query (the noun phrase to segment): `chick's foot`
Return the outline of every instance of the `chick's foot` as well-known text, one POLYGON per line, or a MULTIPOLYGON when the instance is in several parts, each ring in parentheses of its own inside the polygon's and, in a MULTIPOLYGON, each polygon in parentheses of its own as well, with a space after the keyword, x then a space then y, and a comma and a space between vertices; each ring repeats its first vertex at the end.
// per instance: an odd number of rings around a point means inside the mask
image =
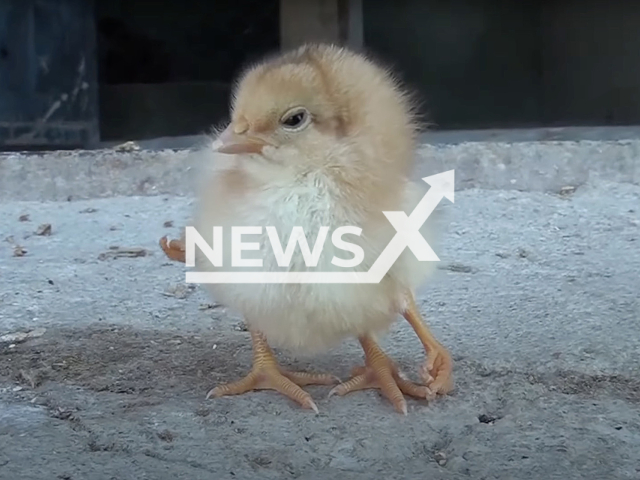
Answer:
POLYGON ((274 354, 261 333, 251 331, 254 352, 253 367, 250 373, 241 380, 231 383, 217 386, 207 394, 207 398, 212 398, 231 395, 239 395, 254 390, 275 390, 293 400, 305 408, 311 409, 318 413, 318 409, 311 396, 300 387, 308 385, 333 385, 341 381, 336 377, 328 374, 320 374, 301 372, 291 372, 279 366, 274 354))
POLYGON ((342 396, 352 392, 367 389, 378 388, 399 413, 407 415, 407 406, 404 395, 425 399, 429 399, 434 396, 432 391, 426 386, 413 383, 402 377, 392 360, 386 355, 372 338, 367 335, 359 339, 365 353, 365 366, 355 368, 352 372, 352 378, 346 382, 339 385, 332 389, 329 396, 336 395, 342 396))
POLYGON ((434 394, 446 394, 451 392, 454 387, 452 371, 453 369, 453 362, 450 354, 436 339, 424 321, 412 295, 407 295, 407 306, 403 314, 404 318, 408 321, 416 333, 424 347, 427 357, 423 365, 420 370, 421 375, 425 383, 434 394))
POLYGON ((183 240, 174 240, 168 241, 166 235, 160 239, 159 243, 166 256, 172 260, 179 262, 185 263, 185 245, 183 240))

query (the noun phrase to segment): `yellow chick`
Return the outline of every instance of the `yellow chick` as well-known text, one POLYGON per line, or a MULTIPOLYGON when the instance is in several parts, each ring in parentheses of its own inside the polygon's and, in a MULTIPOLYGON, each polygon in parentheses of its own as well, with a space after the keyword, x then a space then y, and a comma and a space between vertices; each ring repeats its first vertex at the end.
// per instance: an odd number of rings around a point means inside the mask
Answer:
MULTIPOLYGON (((213 227, 222 227, 222 266, 215 266, 196 248, 197 271, 324 271, 368 271, 396 232, 383 211, 403 211, 410 214, 429 187, 408 181, 413 166, 418 126, 411 99, 389 71, 362 55, 334 45, 307 45, 251 66, 239 78, 232 99, 230 124, 201 153, 205 169, 193 226, 211 245, 213 227), (262 227, 260 233, 242 239, 255 245, 242 252, 242 259, 261 259, 262 266, 230 266, 234 258, 232 227, 262 227), (296 226, 303 231, 310 246, 291 249, 288 263, 281 260, 296 226), (359 234, 348 235, 351 248, 330 240, 330 233, 343 226, 359 227, 359 234), (361 263, 346 269, 345 264, 360 251, 361 263)), ((399 412, 407 414, 405 395, 426 399, 453 389, 451 356, 426 327, 415 303, 413 291, 432 273, 434 262, 420 262, 407 248, 379 283, 225 283, 205 285, 216 300, 243 315, 251 333, 254 355, 252 372, 239 381, 213 388, 207 397, 241 394, 255 389, 274 389, 317 413, 315 401, 300 387, 313 384, 336 384, 334 375, 288 371, 279 366, 271 347, 283 347, 295 353, 311 354, 328 349, 347 338, 358 338, 365 354, 364 366, 353 369, 352 378, 332 388, 330 396, 377 387, 399 412), (392 325, 400 313, 414 328, 428 355, 421 372, 425 384, 413 383, 402 377, 393 361, 382 351, 375 338, 392 325)), ((165 236, 160 244, 170 258, 184 262, 184 240, 168 242, 165 236)), ((420 231, 427 240, 434 240, 434 220, 429 219, 420 231)))

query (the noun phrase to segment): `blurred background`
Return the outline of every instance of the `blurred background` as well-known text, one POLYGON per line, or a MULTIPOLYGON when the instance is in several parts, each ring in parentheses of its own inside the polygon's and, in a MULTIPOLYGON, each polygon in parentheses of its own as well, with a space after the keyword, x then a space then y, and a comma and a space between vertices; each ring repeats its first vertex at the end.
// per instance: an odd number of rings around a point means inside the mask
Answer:
POLYGON ((205 0, 0 0, 0 150, 71 148, 93 148, 113 142, 203 134, 227 116, 229 88, 234 77, 245 64, 267 53, 293 47, 307 41, 328 41, 363 48, 400 71, 405 82, 418 93, 433 130, 447 130, 581 126, 628 126, 640 123, 640 2, 617 0, 555 0, 523 2, 515 0, 205 0))

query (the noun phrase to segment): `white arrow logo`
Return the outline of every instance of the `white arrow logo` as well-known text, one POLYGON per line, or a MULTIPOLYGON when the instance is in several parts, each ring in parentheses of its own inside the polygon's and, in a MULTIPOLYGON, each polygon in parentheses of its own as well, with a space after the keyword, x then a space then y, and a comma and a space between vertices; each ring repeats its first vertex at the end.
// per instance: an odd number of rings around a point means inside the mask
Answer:
MULTIPOLYGON (((402 253, 408 247, 419 261, 439 261, 438 257, 419 231, 443 197, 454 203, 454 169, 438 174, 422 178, 431 187, 408 217, 403 211, 393 211, 383 212, 397 232, 390 242, 367 272, 203 272, 186 272, 186 283, 347 283, 379 283, 402 253)), ((194 252, 190 252, 189 247, 194 248, 194 242, 187 241, 187 257, 193 258, 194 252)))

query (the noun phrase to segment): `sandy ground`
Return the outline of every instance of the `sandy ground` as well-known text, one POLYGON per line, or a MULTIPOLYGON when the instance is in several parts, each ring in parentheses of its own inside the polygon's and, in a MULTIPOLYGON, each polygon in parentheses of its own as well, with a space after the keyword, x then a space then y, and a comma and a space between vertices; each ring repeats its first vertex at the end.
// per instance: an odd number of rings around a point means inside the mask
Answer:
MULTIPOLYGON (((588 185, 565 197, 546 194, 474 190, 458 191, 445 243, 437 250, 442 260, 437 276, 420 292, 421 309, 456 360, 457 392, 430 404, 410 399, 408 417, 399 416, 375 390, 327 399, 328 387, 309 388, 321 411, 318 417, 273 392, 256 392, 239 397, 205 400, 205 393, 217 383, 236 379, 250 367, 250 341, 241 321, 200 290, 184 286, 184 265, 167 262, 156 243, 163 234, 175 235, 189 213, 189 199, 174 197, 129 197, 58 203, 11 202, 0 205, 0 335, 33 331, 35 338, 0 341, 0 478, 10 480, 35 479, 332 479, 411 478, 454 479, 639 479, 640 467, 640 188, 629 185, 588 185), (116 257, 110 246, 148 248, 147 256, 116 257), (44 222, 52 225, 51 235, 33 235, 44 222), (12 256, 17 243, 27 251, 23 257, 12 256)), ((281 352, 282 364, 330 372, 345 378, 362 357, 355 341, 313 359, 294 359, 281 352)), ((409 326, 399 321, 382 345, 410 375, 414 375, 424 355, 409 326)))

